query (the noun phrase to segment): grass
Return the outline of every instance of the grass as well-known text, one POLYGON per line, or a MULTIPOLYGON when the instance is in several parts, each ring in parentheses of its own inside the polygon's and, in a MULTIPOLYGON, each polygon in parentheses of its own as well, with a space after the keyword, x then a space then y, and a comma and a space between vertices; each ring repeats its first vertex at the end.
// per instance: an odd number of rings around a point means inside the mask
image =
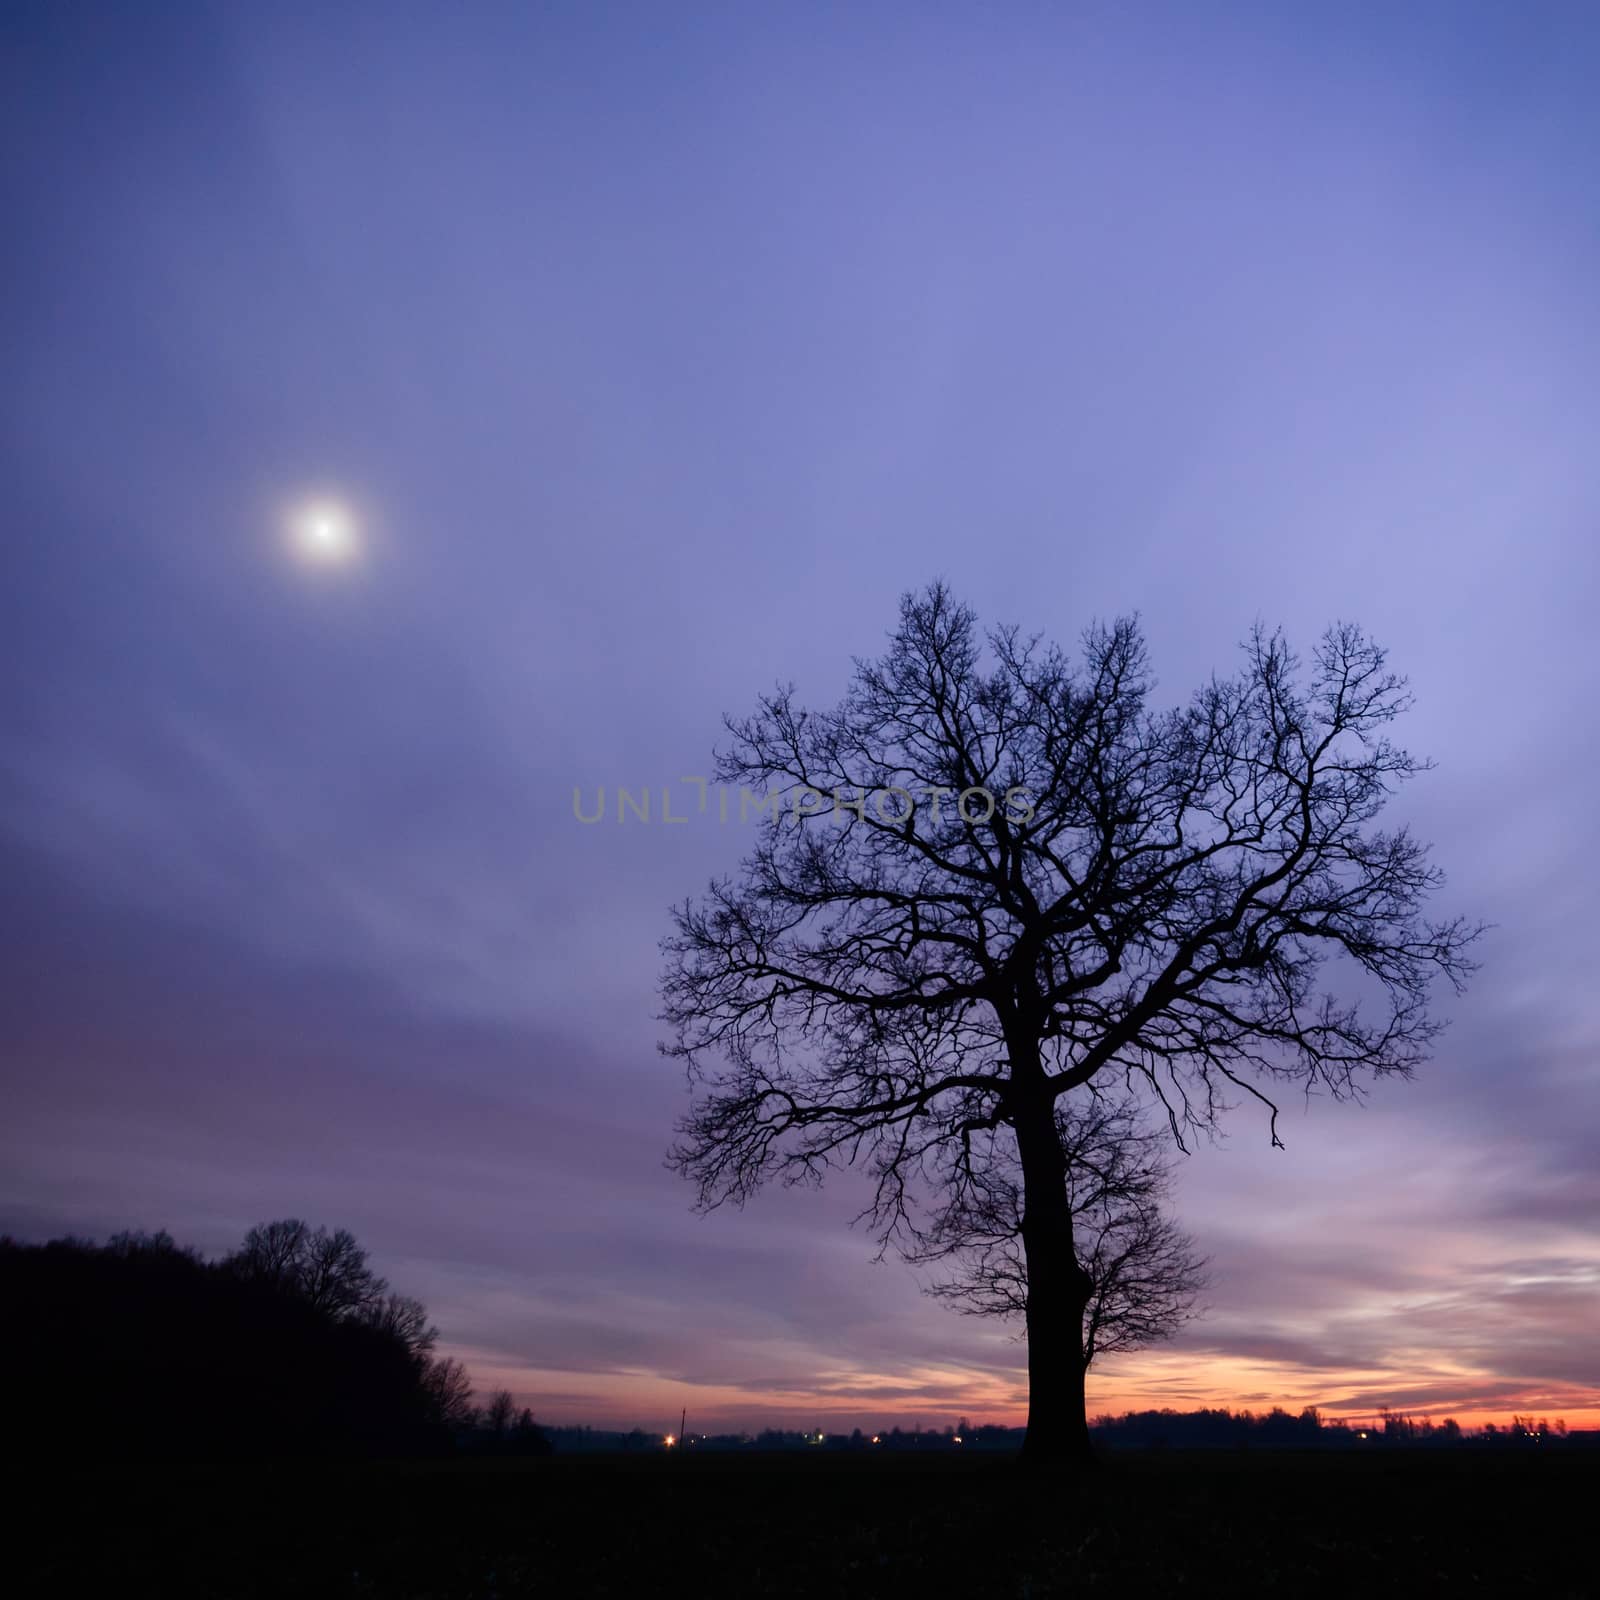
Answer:
POLYGON ((1584 1530, 1600 1502, 1600 1459, 1577 1451, 1491 1456, 1473 1452, 1343 1456, 1260 1453, 1124 1456, 1086 1482, 1030 1483, 1007 1459, 820 1456, 595 1457, 338 1467, 95 1468, 16 1474, 5 1499, 19 1516, 9 1543, 20 1594, 471 1597, 488 1600, 524 1595, 967 1595, 1017 1597, 1075 1594, 1535 1593, 1571 1597, 1600 1595, 1584 1530))

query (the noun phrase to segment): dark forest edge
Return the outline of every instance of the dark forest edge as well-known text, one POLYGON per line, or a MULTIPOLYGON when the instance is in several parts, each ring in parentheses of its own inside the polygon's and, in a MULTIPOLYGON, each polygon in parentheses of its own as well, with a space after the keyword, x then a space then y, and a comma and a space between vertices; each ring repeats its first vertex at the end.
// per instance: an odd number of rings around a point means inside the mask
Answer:
POLYGON ((391 1290, 352 1235, 287 1219, 252 1228, 238 1249, 212 1261, 164 1233, 121 1232, 103 1245, 67 1237, 36 1246, 0 1237, 0 1360, 28 1381, 12 1390, 11 1435, 15 1448, 38 1457, 126 1460, 429 1457, 459 1454, 546 1455, 551 1447, 531 1417, 502 1392, 478 1410, 463 1363, 435 1354, 438 1335, 420 1301, 391 1290))

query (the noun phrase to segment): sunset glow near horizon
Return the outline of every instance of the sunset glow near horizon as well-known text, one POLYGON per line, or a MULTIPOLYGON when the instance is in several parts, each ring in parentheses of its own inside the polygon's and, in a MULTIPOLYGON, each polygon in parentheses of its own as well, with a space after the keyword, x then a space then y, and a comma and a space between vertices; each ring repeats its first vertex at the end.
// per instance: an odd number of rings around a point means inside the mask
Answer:
POLYGON ((779 680, 831 706, 857 657, 879 653, 901 592, 941 574, 981 618, 1073 645, 1091 620, 1139 611, 1165 707, 1231 666, 1254 618, 1281 625, 1302 653, 1337 618, 1369 629, 1417 694, 1394 737, 1437 763, 1383 817, 1432 841, 1448 880, 1435 909, 1493 923, 1467 994, 1436 997, 1451 1026, 1414 1082, 1382 1081, 1362 1106, 1284 1093, 1280 1151, 1249 1103, 1179 1162, 1175 1212, 1212 1265, 1202 1313, 1168 1344, 1095 1368, 1091 1411, 1226 1406, 1505 1422, 1514 1412, 1600 1428, 1600 950, 1592 844, 1600 510, 1598 32, 1577 7, 1543 30, 1495 8, 1454 8, 1449 29, 1383 8, 1083 7, 1068 16, 632 14, 625 49, 603 11, 484 14, 471 50, 441 14, 104 13, 90 32, 47 10, 13 27, 12 116, 50 156, 13 176, 13 223, 31 258, 5 308, 12 374, 2 427, 17 534, 0 545, 0 818, 7 1114, 0 1122, 0 1232, 31 1240, 159 1227, 211 1254, 275 1216, 351 1228, 396 1289, 420 1297, 480 1391, 505 1385, 544 1422, 693 1430, 1021 1422, 1026 1371, 1011 1329, 949 1312, 857 1228, 859 1173, 701 1216, 662 1158, 687 1097, 679 1068, 657 1057, 659 949, 669 907, 737 865, 752 832, 695 801, 723 725, 779 680), (572 792, 670 790, 677 824, 574 820, 572 792))

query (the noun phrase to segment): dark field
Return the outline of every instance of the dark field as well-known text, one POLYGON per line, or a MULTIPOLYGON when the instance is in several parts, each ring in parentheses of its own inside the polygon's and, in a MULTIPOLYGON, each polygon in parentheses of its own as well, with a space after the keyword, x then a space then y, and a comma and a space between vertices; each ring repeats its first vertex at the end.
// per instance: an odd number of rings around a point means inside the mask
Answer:
POLYGON ((549 1594, 993 1595, 1355 1592, 1600 1594, 1591 1575, 1600 1457, 1573 1451, 1548 1456, 1409 1453, 1380 1457, 1203 1454, 1122 1458, 1087 1484, 1029 1484, 1006 1459, 691 1456, 328 1468, 176 1468, 49 1472, 14 1477, 7 1498, 18 1517, 9 1544, 23 1594, 270 1596, 314 1594, 480 1597, 549 1594))

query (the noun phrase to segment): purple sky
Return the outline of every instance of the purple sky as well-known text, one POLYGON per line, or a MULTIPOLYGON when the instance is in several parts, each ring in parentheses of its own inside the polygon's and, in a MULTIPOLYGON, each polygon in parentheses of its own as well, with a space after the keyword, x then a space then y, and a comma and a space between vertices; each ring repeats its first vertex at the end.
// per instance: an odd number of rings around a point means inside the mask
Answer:
POLYGON ((1451 877, 1439 909, 1493 919, 1482 971, 1427 1073, 1357 1109, 1289 1104, 1281 1153, 1247 1112, 1182 1168, 1181 1213, 1214 1263, 1209 1314, 1166 1350, 1106 1365, 1096 1404, 1271 1403, 1600 1418, 1600 1023, 1593 853, 1600 502, 1600 17, 1590 5, 1422 6, 8 8, 0 29, 5 384, 0 396, 1 1227, 26 1238, 159 1226, 212 1251, 284 1213, 354 1229, 395 1283, 427 1299, 452 1351, 553 1421, 737 1424, 1015 1417, 1022 1351, 1003 1329, 952 1315, 846 1225, 860 1192, 850 1180, 701 1220, 661 1159, 685 1091, 654 1047, 665 908, 734 863, 750 836, 737 826, 577 825, 572 787, 663 785, 708 770, 720 720, 780 677, 829 703, 856 655, 879 650, 902 590, 942 574, 982 615, 1072 639, 1092 617, 1141 610, 1166 698, 1184 698, 1260 615, 1305 645, 1333 618, 1357 619, 1388 644, 1420 696, 1403 738, 1440 763, 1403 802, 1451 877), (319 495, 351 509, 359 558, 317 569, 290 551, 283 521, 319 495))

